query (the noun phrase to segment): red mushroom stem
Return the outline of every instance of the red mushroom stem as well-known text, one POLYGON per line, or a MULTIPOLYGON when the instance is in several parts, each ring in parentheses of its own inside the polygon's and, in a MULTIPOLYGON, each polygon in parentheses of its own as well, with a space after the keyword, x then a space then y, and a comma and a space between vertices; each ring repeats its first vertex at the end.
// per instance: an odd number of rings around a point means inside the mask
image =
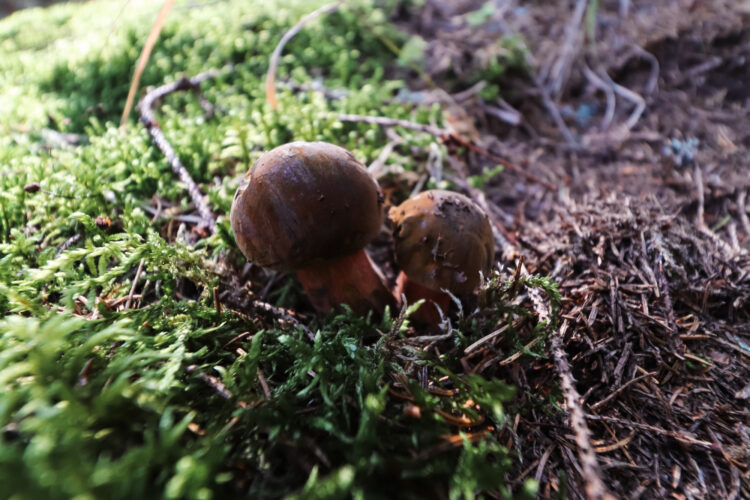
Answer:
POLYGON ((446 315, 451 302, 451 297, 444 292, 432 290, 409 279, 405 273, 401 270, 396 282, 396 294, 399 299, 404 295, 408 304, 412 304, 420 300, 424 299, 425 303, 415 312, 409 317, 414 321, 424 325, 435 326, 439 324, 442 319, 438 308, 446 315))
POLYGON ((363 248, 362 249, 353 254, 333 259, 318 259, 312 264, 297 270, 297 275, 313 306, 318 312, 327 313, 337 304, 347 304, 356 314, 365 315, 369 309, 382 312, 387 304, 393 309, 396 304, 396 300, 386 285, 384 278, 363 248))

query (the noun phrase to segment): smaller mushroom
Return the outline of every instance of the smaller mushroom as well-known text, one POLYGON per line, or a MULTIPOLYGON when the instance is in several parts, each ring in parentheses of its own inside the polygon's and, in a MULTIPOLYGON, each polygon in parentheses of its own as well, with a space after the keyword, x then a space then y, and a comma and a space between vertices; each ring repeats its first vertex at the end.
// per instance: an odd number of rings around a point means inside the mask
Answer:
POLYGON ((385 284, 382 275, 363 249, 380 231, 383 219, 383 199, 377 184, 364 166, 343 148, 323 142, 294 142, 283 145, 263 154, 246 174, 235 195, 230 216, 232 228, 239 248, 249 261, 261 266, 277 270, 295 271, 313 306, 320 312, 327 313, 334 305, 347 304, 360 315, 372 309, 381 313, 387 304, 395 305, 395 299, 385 284))
POLYGON ((458 193, 441 190, 430 190, 422 193, 389 210, 389 217, 394 224, 395 258, 402 270, 397 279, 397 297, 404 295, 410 304, 424 298, 426 302, 412 318, 427 325, 437 325, 441 318, 440 311, 447 312, 452 298, 443 289, 459 297, 465 296, 476 290, 480 283, 482 273, 486 275, 490 270, 494 257, 494 240, 488 217, 479 207, 468 198, 458 193))

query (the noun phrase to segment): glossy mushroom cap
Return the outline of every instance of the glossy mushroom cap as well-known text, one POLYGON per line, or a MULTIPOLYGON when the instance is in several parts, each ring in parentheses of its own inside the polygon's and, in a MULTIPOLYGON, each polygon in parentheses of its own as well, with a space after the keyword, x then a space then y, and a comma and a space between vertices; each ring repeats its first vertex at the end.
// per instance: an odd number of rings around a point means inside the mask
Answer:
POLYGON ((440 190, 432 190, 423 192, 389 211, 389 217, 395 224, 394 236, 396 260, 410 280, 432 290, 446 289, 457 294, 464 294, 475 290, 480 283, 480 271, 486 276, 492 265, 494 254, 494 243, 492 231, 487 215, 468 198, 458 193, 440 190))
POLYGON ((230 218, 232 227, 238 246, 250 262, 276 270, 294 270, 302 268, 319 259, 330 259, 352 254, 365 247, 379 232, 383 218, 383 198, 376 183, 363 165, 350 153, 341 147, 321 142, 292 142, 278 147, 262 155, 244 177, 233 201, 230 218))

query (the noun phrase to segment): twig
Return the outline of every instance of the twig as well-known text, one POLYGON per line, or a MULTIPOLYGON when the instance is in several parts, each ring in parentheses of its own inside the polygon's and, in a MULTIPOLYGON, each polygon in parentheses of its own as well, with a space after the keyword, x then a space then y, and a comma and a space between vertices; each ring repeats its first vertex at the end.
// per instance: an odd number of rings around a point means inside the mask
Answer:
POLYGON ((396 145, 403 143, 404 141, 399 137, 388 142, 378 156, 368 167, 368 171, 373 177, 377 179, 385 173, 385 164, 388 158, 392 153, 396 145))
POLYGON ((480 81, 468 88, 462 91, 455 93, 450 96, 454 102, 459 102, 467 100, 477 94, 487 86, 487 82, 484 80, 480 80, 480 81))
POLYGON ((591 404, 591 409, 594 410, 607 403, 631 385, 644 379, 644 378, 651 377, 658 372, 648 372, 630 380, 611 393, 603 399, 592 405, 591 404))
MULTIPOLYGON (((197 377, 213 389, 224 399, 231 400, 233 397, 232 393, 228 390, 226 386, 222 381, 215 377, 202 372, 198 372, 197 377)), ((186 368, 187 373, 192 373, 196 371, 198 367, 195 365, 191 365, 186 368)))
POLYGON ((660 71, 660 65, 658 59, 652 54, 636 44, 631 44, 631 48, 635 54, 636 54, 647 60, 651 65, 651 72, 645 88, 647 94, 652 94, 656 89, 658 83, 658 79, 660 71))
POLYGON ((491 340, 504 332, 509 328, 510 324, 505 324, 500 328, 481 338, 469 346, 464 349, 464 354, 469 354, 474 351, 483 344, 490 340, 491 340))
POLYGON ((321 94, 326 98, 332 100, 337 100, 349 97, 350 93, 347 89, 328 89, 319 81, 315 80, 308 84, 302 83, 298 83, 291 81, 280 81, 275 83, 276 86, 296 92, 316 92, 321 94))
POLYGON ((278 104, 275 95, 275 77, 282 51, 287 42, 292 38, 309 22, 313 20, 322 14, 332 11, 339 7, 340 2, 333 2, 333 3, 325 5, 303 17, 298 23, 285 33, 274 50, 270 59, 269 68, 266 79, 266 99, 273 110, 277 109, 278 104))
POLYGON ((576 4, 570 19, 565 29, 564 38, 560 51, 555 58, 550 70, 548 72, 548 76, 550 80, 548 88, 553 91, 556 95, 560 94, 569 74, 573 59, 579 49, 583 36, 580 29, 589 0, 577 0, 576 4))
POLYGON ((548 90, 542 86, 538 79, 535 76, 534 80, 541 93, 542 102, 566 141, 572 149, 579 149, 580 145, 564 121, 557 106, 551 98, 548 90))
POLYGON ((615 114, 616 106, 616 100, 615 93, 610 85, 603 81, 594 71, 590 69, 588 65, 584 63, 583 68, 584 76, 597 88, 604 92, 607 104, 605 114, 602 120, 601 126, 602 130, 607 130, 611 124, 615 114))
POLYGON ((75 234, 66 240, 59 248, 55 254, 55 259, 64 252, 70 247, 82 239, 82 234, 75 234))
POLYGON ((722 454, 725 454, 719 442, 711 442, 697 439, 687 434, 675 431, 664 429, 659 427, 630 420, 623 419, 615 417, 586 414, 586 418, 593 420, 600 420, 615 423, 629 428, 638 429, 661 435, 670 437, 685 445, 712 451, 722 454))
POLYGON ((337 119, 344 122, 360 122, 374 124, 386 127, 394 127, 396 126, 426 133, 438 137, 445 136, 451 134, 447 130, 405 120, 395 119, 384 117, 347 114, 336 115, 337 119))
POLYGON ((310 329, 295 318, 288 310, 278 307, 262 301, 256 300, 251 303, 255 308, 270 312, 282 318, 295 326, 300 327, 305 333, 311 341, 315 341, 315 336, 310 329))
POLYGON ((604 72, 605 75, 613 87, 614 93, 635 104, 635 108, 624 125, 625 129, 624 132, 627 133, 636 125, 640 118, 646 107, 645 99, 637 93, 611 80, 608 75, 604 72))
POLYGON ((137 269, 127 300, 125 304, 125 308, 126 310, 130 308, 135 292, 136 287, 142 273, 145 262, 145 258, 142 258, 137 269))
POLYGON ((683 358, 682 354, 685 350, 684 344, 680 338, 676 322, 675 314, 668 283, 665 275, 662 257, 659 256, 655 270, 657 274, 657 279, 664 297, 664 303, 667 314, 667 321, 669 326, 668 331, 669 335, 668 339, 670 350, 676 357, 682 360, 683 358))
POLYGON ((704 187, 703 182, 702 171, 698 163, 696 162, 694 170, 694 174, 696 186, 698 201, 697 216, 698 224, 701 229, 706 229, 707 227, 705 222, 704 213, 704 187))
POLYGON ((599 465, 593 448, 590 441, 590 431, 586 423, 585 416, 580 404, 580 396, 576 390, 568 359, 563 347, 563 339, 568 327, 567 319, 560 329, 551 333, 550 338, 551 350, 554 360, 556 370, 560 378, 561 387, 569 414, 570 425, 574 433, 582 468, 582 473, 585 484, 584 488, 588 499, 615 499, 607 491, 601 478, 599 465))
POLYGON ((472 142, 466 140, 455 134, 450 134, 445 141, 453 141, 468 149, 485 157, 501 165, 509 170, 516 172, 523 176, 530 181, 541 185, 553 192, 557 192, 557 186, 551 183, 537 177, 518 166, 503 158, 492 153, 485 149, 478 146, 472 142))
POLYGON ((222 307, 219 295, 219 288, 220 287, 217 286, 213 287, 212 292, 214 302, 214 306, 217 313, 217 315, 221 316, 222 312, 222 307))
POLYGON ((524 351, 531 349, 535 344, 539 342, 542 338, 541 336, 537 336, 524 346, 522 350, 519 350, 510 356, 500 361, 499 364, 501 366, 505 366, 514 362, 519 358, 525 353, 524 351))
POLYGON ((498 156, 475 144, 447 130, 405 120, 395 119, 384 117, 346 114, 336 115, 337 119, 344 122, 353 122, 368 123, 386 127, 400 127, 426 133, 434 136, 440 138, 442 142, 447 143, 452 141, 503 166, 509 170, 516 172, 523 176, 528 180, 541 185, 553 192, 557 190, 556 186, 533 175, 508 160, 498 156))
POLYGON ((750 235, 750 219, 747 214, 746 209, 746 204, 747 190, 743 188, 740 188, 738 194, 737 201, 739 216, 744 230, 747 235, 750 235))
POLYGON ((272 394, 270 390, 269 386, 260 368, 258 366, 257 371, 257 376, 265 397, 268 399, 272 399, 272 394))
POLYGON ((208 71, 189 78, 183 78, 175 82, 163 85, 148 92, 140 102, 139 107, 142 122, 151 136, 156 145, 166 157, 172 169, 178 176, 180 180, 184 185, 201 217, 202 223, 212 234, 216 234, 216 225, 214 216, 210 209, 203 199, 203 195, 185 167, 181 163, 176 153, 162 131, 154 115, 154 107, 157 100, 173 92, 195 89, 204 81, 218 76, 217 71, 208 71))
POLYGON ((541 479, 543 474, 544 468, 551 454, 554 449, 554 442, 546 449, 541 458, 535 474, 535 478, 538 483, 541 479))
POLYGON ((149 33, 138 60, 132 81, 129 90, 126 103, 121 120, 121 128, 125 128, 135 98, 135 94, 139 84, 141 76, 150 57, 153 48, 158 39, 164 23, 170 11, 174 4, 174 0, 165 0, 149 33))
POLYGON ((495 106, 487 104, 480 104, 480 106, 484 112, 504 122, 514 126, 520 125, 522 120, 522 116, 520 112, 514 108, 503 99, 498 99, 497 101, 500 106, 495 106))

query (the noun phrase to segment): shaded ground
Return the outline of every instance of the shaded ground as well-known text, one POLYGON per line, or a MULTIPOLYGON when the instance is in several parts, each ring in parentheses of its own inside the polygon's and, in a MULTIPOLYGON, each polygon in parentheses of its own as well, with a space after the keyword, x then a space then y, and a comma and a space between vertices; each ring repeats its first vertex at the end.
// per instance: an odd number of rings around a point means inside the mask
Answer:
MULTIPOLYGON (((468 85, 480 80, 471 73, 481 56, 497 49, 497 37, 521 33, 528 43, 537 75, 518 75, 499 87, 506 102, 477 93, 461 97, 458 105, 472 117, 485 146, 559 188, 554 193, 508 170, 485 187, 498 221, 508 230, 506 256, 525 256, 526 266, 561 282, 562 317, 568 324, 565 343, 606 483, 613 493, 631 498, 734 498, 750 496, 750 385, 750 230, 746 200, 750 182, 748 115, 750 111, 750 32, 746 27, 750 10, 747 2, 601 2, 594 25, 587 16, 586 2, 565 2, 555 9, 546 2, 505 3, 485 18, 479 31, 461 12, 481 6, 444 7, 430 1, 421 14, 403 22, 427 40, 428 67, 438 81, 468 85)), ((517 448, 524 457, 516 479, 533 476, 542 481, 542 496, 553 497, 567 479, 571 498, 581 498, 584 485, 573 439, 563 414, 552 416, 534 411, 516 422, 517 448)), ((554 384, 554 371, 549 363, 535 362, 505 373, 528 394, 539 394, 554 384)), ((462 157, 470 173, 493 163, 473 154, 462 157)), ((489 344, 484 355, 470 361, 473 370, 494 354, 489 344)))

